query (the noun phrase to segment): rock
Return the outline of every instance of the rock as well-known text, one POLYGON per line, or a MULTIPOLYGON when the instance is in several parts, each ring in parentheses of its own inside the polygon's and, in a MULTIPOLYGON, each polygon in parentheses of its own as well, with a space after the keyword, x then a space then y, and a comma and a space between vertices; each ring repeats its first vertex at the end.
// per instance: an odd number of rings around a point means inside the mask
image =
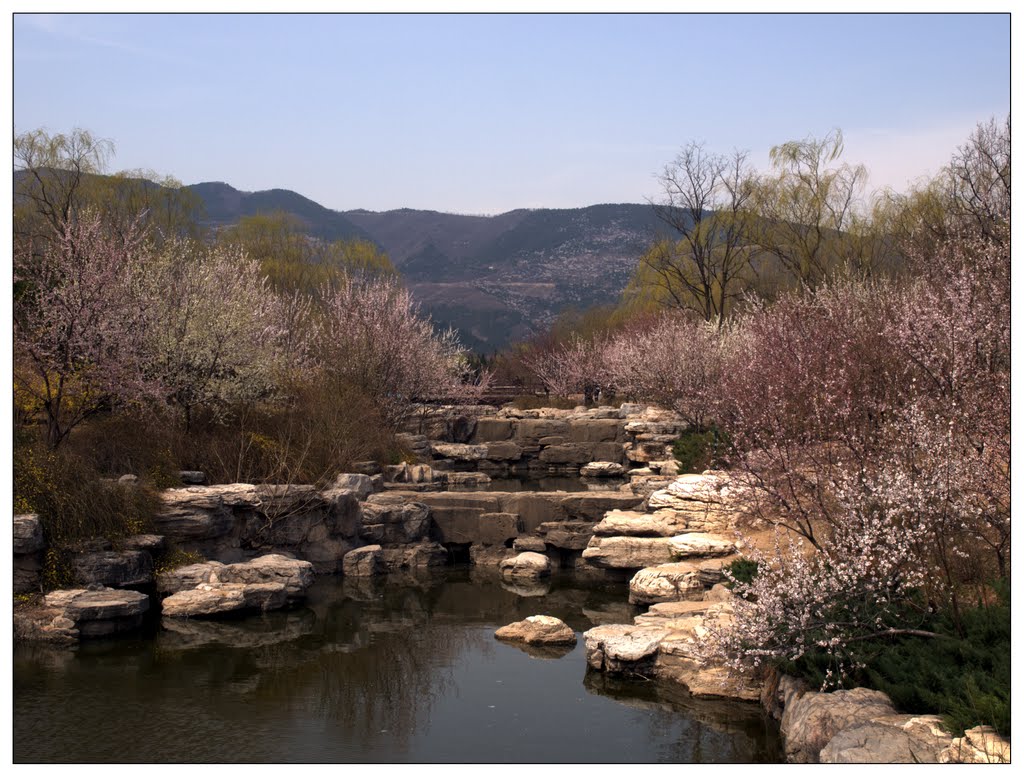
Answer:
POLYGON ((524 620, 507 625, 498 629, 495 633, 496 638, 504 640, 525 642, 530 645, 555 645, 576 644, 577 638, 573 630, 558 618, 542 615, 528 617, 524 620))
POLYGON ((137 591, 121 590, 100 587, 98 590, 70 589, 55 591, 43 598, 46 607, 61 611, 58 617, 70 622, 53 624, 55 628, 65 631, 76 630, 81 637, 96 637, 133 630, 141 626, 144 614, 149 608, 149 597, 137 591))
POLYGON ((220 583, 216 584, 202 584, 196 588, 177 592, 162 601, 162 614, 168 617, 191 617, 208 616, 247 610, 259 610, 263 611, 280 608, 287 602, 288 596, 285 585, 278 583, 220 583))
POLYGON ((228 486, 197 486, 166 490, 160 494, 162 504, 153 521, 161 533, 175 540, 190 541, 207 540, 223 536, 231 531, 235 522, 231 511, 233 507, 255 509, 261 505, 256 487, 248 484, 232 484, 228 486))
POLYGON ((513 543, 513 550, 520 552, 528 551, 539 553, 545 553, 547 549, 545 542, 542 538, 534 536, 520 536, 515 539, 513 543))
POLYGON ((382 504, 369 500, 361 505, 361 516, 362 526, 358 535, 366 541, 373 544, 403 544, 418 541, 426 536, 430 523, 430 511, 424 503, 412 502, 396 504, 382 504))
POLYGON ((594 669, 610 673, 651 675, 656 658, 659 644, 670 633, 667 629, 622 624, 597 626, 584 633, 587 664, 594 669))
POLYGON ((364 474, 373 477, 373 476, 382 474, 382 468, 379 462, 372 460, 355 461, 351 466, 353 472, 359 474, 364 474))
POLYGON ((680 560, 694 558, 701 558, 731 555, 736 553, 736 548, 732 540, 726 537, 702 533, 687 533, 670 538, 669 543, 670 552, 674 558, 680 560))
POLYGON ((952 739, 950 744, 939 754, 939 763, 1011 763, 1010 742, 1004 738, 999 736, 995 729, 989 726, 978 726, 971 729, 966 730, 963 737, 952 739))
POLYGON ((121 476, 117 480, 118 484, 128 486, 133 486, 137 485, 138 481, 138 476, 131 474, 126 474, 121 476))
POLYGON ((71 566, 76 578, 84 585, 100 585, 115 588, 125 588, 145 585, 153 581, 153 565, 152 558, 148 552, 130 550, 120 552, 108 551, 76 555, 72 560, 71 566))
POLYGON ((584 477, 593 477, 600 478, 621 476, 625 473, 625 469, 621 464, 612 462, 600 461, 595 461, 584 465, 580 471, 580 475, 584 477))
POLYGON ((473 544, 468 547, 470 564, 483 567, 491 571, 496 571, 500 563, 506 559, 516 555, 519 551, 500 545, 485 545, 473 544))
POLYGON ((206 482, 206 477, 205 472, 193 470, 183 470, 178 472, 178 476, 183 483, 189 485, 204 485, 206 482))
POLYGON ((348 552, 343 558, 343 574, 347 577, 368 577, 385 573, 382 549, 380 545, 368 545, 348 552))
POLYGON ((624 510, 612 510, 606 513, 602 520, 594 526, 594 534, 604 536, 638 536, 671 537, 681 534, 689 529, 689 523, 686 514, 673 510, 664 509, 652 513, 624 510))
POLYGON ((700 615, 705 613, 712 604, 707 601, 674 601, 653 604, 647 612, 637 616, 633 619, 634 625, 647 626, 659 626, 665 628, 672 628, 684 619, 690 618, 695 615, 700 615))
POLYGON ((447 474, 447 487, 453 491, 471 491, 484 490, 491 483, 491 479, 487 474, 479 472, 452 472, 447 474))
POLYGON ((887 715, 840 730, 819 753, 820 763, 939 763, 940 754, 949 746, 952 738, 942 725, 941 719, 937 716, 887 715))
POLYGON ((543 437, 554 436, 560 436, 567 437, 569 430, 569 425, 565 421, 553 419, 531 419, 525 418, 516 422, 515 435, 516 439, 528 439, 539 440, 543 437))
POLYGON ((547 522, 540 524, 537 528, 537 532, 543 536, 543 544, 567 550, 580 551, 585 550, 593 536, 593 523, 581 521, 561 521, 559 522, 547 522))
POLYGON ((649 467, 657 472, 657 474, 663 476, 678 476, 680 467, 678 462, 674 459, 667 459, 662 461, 655 461, 649 462, 649 467))
POLYGON ((451 459, 458 461, 475 462, 488 458, 488 445, 474 445, 459 443, 446 443, 432 442, 430 447, 433 454, 437 457, 451 459))
POLYGON ((594 536, 583 553, 583 557, 589 564, 603 568, 636 569, 671 562, 673 557, 670 550, 670 538, 658 537, 627 537, 623 536, 609 537, 594 536))
POLYGON ((158 592, 167 594, 195 588, 199 585, 213 581, 220 581, 219 573, 227 566, 217 561, 208 561, 182 566, 162 572, 157 576, 156 584, 158 592))
POLYGON ((704 602, 714 602, 729 601, 733 599, 733 594, 726 584, 722 583, 717 583, 704 593, 703 598, 704 602))
POLYGON ((781 724, 787 759, 793 763, 817 763, 822 750, 837 733, 858 724, 871 722, 874 717, 896 714, 891 702, 883 692, 861 688, 856 688, 851 690, 840 690, 829 693, 809 692, 791 701, 785 708, 781 724))
POLYGON ((510 441, 497 441, 486 444, 486 459, 493 461, 517 461, 523 457, 523 448, 519 445, 510 441))
POLYGON ((601 520, 607 512, 614 510, 628 510, 637 506, 642 502, 642 498, 632 494, 614 491, 588 491, 573 493, 565 496, 559 501, 568 517, 587 521, 596 522, 601 520))
POLYGON ((503 560, 499 566, 502 577, 507 579, 528 580, 534 580, 551 575, 551 563, 547 556, 532 552, 523 552, 512 558, 503 560))
POLYGON ((557 492, 546 493, 538 492, 520 492, 504 495, 501 500, 502 510, 517 513, 522 521, 522 531, 527 532, 536 531, 542 523, 561 521, 569 517, 561 503, 564 496, 557 492))
POLYGON ((548 464, 579 465, 590 461, 592 457, 592 450, 584 444, 578 443, 568 443, 559 445, 549 445, 541 450, 537 458, 542 462, 548 464))
POLYGON ((338 475, 333 484, 333 489, 352 491, 360 501, 365 500, 369 495, 375 491, 371 478, 367 474, 349 473, 344 473, 338 475))
POLYGON ((228 565, 218 572, 221 581, 226 582, 250 584, 279 584, 283 586, 288 599, 293 600, 304 597, 307 590, 315 578, 312 562, 291 558, 277 554, 270 554, 254 558, 246 562, 228 565))
POLYGON ((439 543, 423 540, 418 543, 391 548, 382 548, 381 555, 386 571, 390 573, 412 570, 413 571, 443 566, 448 562, 448 551, 439 543))
POLYGON ((477 443, 487 443, 498 442, 507 440, 512 436, 513 428, 513 422, 510 420, 491 418, 479 418, 473 433, 472 442, 477 443))
POLYGON ((550 577, 540 578, 502 578, 500 584, 502 588, 524 598, 530 598, 547 596, 551 591, 551 586, 550 577))
POLYGON ((690 561, 669 563, 641 569, 631 578, 629 586, 629 600, 631 604, 641 605, 675 601, 702 600, 705 589, 725 580, 722 567, 732 561, 731 556, 720 559, 711 559, 700 561, 690 561))
POLYGON ((184 566, 161 573, 157 578, 157 591, 172 594, 209 585, 227 584, 273 584, 281 586, 287 599, 297 599, 302 597, 314 579, 313 564, 308 561, 295 559, 277 554, 270 554, 247 561, 228 565, 213 561, 184 566))
POLYGON ((145 534, 131 536, 122 541, 123 546, 126 550, 143 551, 148 553, 152 556, 156 556, 164 553, 167 547, 166 539, 163 535, 145 534))
POLYGON ((14 515, 13 524, 13 552, 22 556, 42 551, 45 547, 42 525, 37 515, 33 514, 14 515))
POLYGON ((624 439, 624 432, 621 422, 617 419, 582 419, 570 421, 568 439, 572 442, 588 443, 611 442, 624 439))

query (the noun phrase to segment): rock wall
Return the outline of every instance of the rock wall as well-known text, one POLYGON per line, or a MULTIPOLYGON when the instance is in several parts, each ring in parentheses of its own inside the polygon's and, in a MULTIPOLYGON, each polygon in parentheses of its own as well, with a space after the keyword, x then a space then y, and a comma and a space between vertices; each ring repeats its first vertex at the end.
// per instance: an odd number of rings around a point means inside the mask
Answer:
MULTIPOLYGON (((436 470, 475 471, 494 477, 538 477, 544 475, 578 475, 582 467, 595 461, 627 467, 671 460, 672 445, 688 425, 672 412, 641 405, 624 404, 620 407, 524 410, 471 406, 422 407, 407 424, 399 439, 409 451, 436 470)), ((604 467, 601 474, 615 472, 604 467)))

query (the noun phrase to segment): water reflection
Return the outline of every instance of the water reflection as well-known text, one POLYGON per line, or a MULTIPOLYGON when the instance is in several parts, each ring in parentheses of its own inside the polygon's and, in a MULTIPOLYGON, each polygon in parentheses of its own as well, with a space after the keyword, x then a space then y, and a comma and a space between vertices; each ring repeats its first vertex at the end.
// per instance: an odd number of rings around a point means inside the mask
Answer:
POLYGON ((494 640, 494 628, 539 613, 559 617, 580 633, 600 618, 625 615, 622 586, 582 586, 566 575, 555 576, 543 597, 525 597, 503 586, 497 575, 454 571, 398 581, 318 580, 303 608, 226 621, 168 620, 155 635, 85 643, 76 651, 19 645, 14 652, 14 755, 16 761, 224 761, 619 762, 776 759, 779 747, 755 706, 742 713, 690 699, 674 699, 645 684, 615 682, 586 672, 582 644, 545 655, 494 640))

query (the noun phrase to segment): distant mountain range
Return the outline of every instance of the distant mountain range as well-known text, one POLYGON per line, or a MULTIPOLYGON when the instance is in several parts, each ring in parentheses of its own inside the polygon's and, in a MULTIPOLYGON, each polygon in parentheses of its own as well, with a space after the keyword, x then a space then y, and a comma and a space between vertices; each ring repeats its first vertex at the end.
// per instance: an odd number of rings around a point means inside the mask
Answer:
POLYGON ((493 216, 473 216, 407 209, 383 212, 331 210, 293 191, 278 189, 247 193, 223 183, 201 183, 190 187, 205 203, 205 222, 213 228, 234 224, 243 216, 284 210, 300 219, 310 235, 330 240, 358 238, 370 240, 386 251, 427 314, 440 325, 456 327, 465 346, 481 352, 495 351, 544 329, 564 309, 616 302, 642 254, 664 227, 648 204, 605 204, 576 209, 521 209, 493 216))

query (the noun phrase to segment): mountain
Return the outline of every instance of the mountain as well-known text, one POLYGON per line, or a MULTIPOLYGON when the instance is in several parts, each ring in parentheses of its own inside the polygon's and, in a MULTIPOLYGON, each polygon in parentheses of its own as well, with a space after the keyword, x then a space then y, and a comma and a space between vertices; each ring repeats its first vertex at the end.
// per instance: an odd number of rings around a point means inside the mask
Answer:
POLYGON ((567 306, 583 307, 615 302, 632 274, 640 256, 664 227, 648 204, 604 204, 575 209, 522 209, 492 216, 463 215, 411 209, 377 212, 362 210, 335 212, 294 192, 280 189, 250 193, 237 190, 227 184, 210 182, 189 186, 205 203, 205 222, 213 228, 236 223, 242 216, 279 210, 298 216, 310 234, 328 240, 358 238, 370 240, 386 251, 423 308, 440 326, 454 326, 466 346, 481 352, 495 351, 544 329, 567 306))

